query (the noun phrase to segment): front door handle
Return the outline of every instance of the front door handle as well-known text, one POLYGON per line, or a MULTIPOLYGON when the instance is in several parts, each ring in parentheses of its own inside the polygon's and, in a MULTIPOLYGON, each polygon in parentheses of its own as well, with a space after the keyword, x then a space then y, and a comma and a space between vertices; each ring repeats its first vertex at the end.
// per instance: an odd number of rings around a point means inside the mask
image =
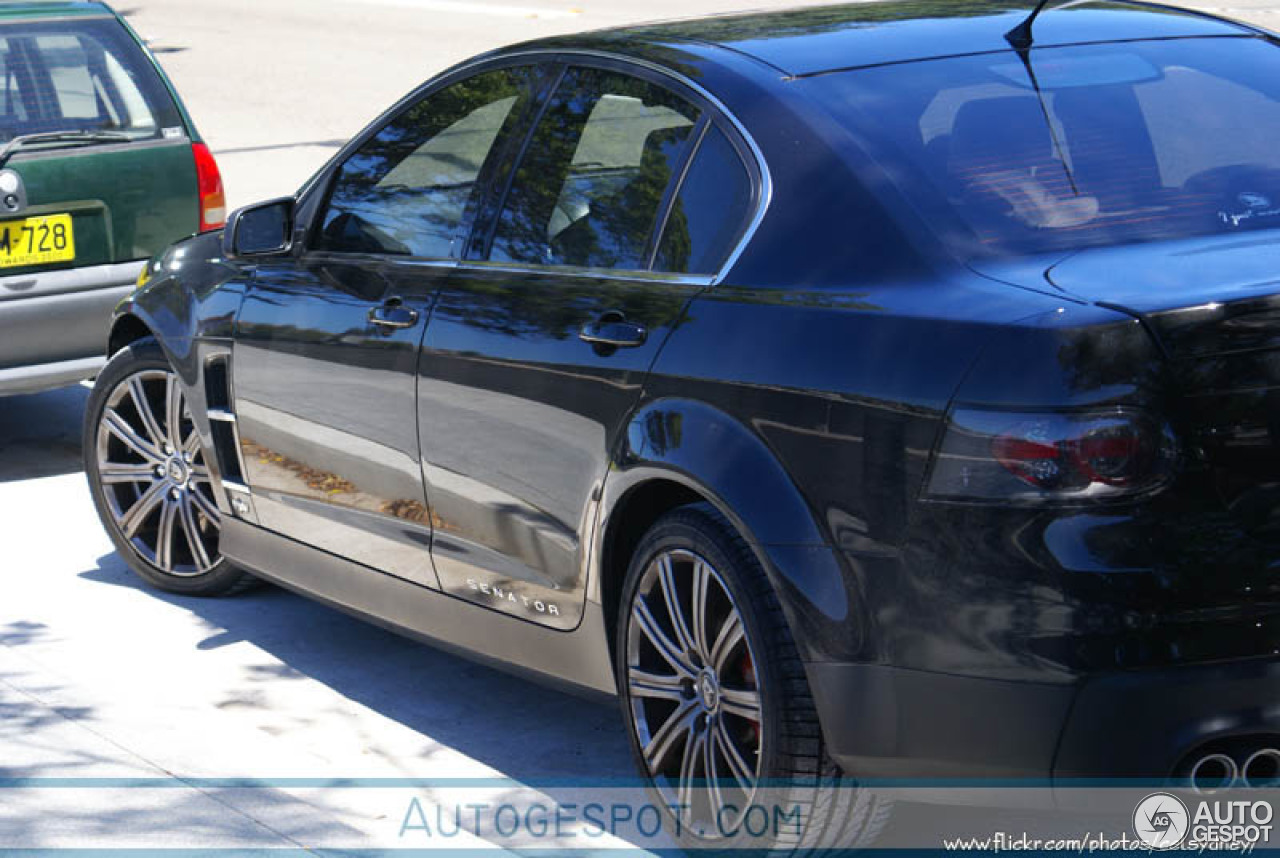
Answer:
POLYGON ((616 309, 603 314, 598 318, 582 327, 579 334, 579 339, 597 346, 620 348, 637 347, 646 343, 647 331, 644 326, 627 321, 624 314, 616 309))
POLYGON ((384 303, 369 310, 368 319, 372 324, 389 329, 402 329, 409 328, 415 325, 419 318, 419 311, 405 306, 402 299, 398 297, 387 298, 384 303))

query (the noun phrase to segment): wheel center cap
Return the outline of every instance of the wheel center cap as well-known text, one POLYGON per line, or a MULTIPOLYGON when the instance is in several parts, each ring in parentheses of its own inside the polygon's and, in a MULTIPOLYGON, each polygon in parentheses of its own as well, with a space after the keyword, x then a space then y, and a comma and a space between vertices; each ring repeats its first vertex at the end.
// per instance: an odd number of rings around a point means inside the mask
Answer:
POLYGON ((189 477, 189 472, 185 463, 178 457, 174 457, 168 460, 166 468, 168 479, 177 486, 184 487, 189 477))
POLYGON ((708 670, 701 673, 697 679, 696 688, 702 706, 709 712, 714 712, 718 707, 720 695, 718 684, 714 673, 708 670))

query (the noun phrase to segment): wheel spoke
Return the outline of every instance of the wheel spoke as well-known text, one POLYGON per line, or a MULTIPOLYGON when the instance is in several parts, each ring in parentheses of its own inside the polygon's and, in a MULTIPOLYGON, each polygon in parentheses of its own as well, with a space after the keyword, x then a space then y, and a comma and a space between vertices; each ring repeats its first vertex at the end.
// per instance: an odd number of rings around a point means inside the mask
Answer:
POLYGON ((133 376, 128 383, 130 395, 143 426, 153 445, 158 450, 162 448, 166 437, 158 422, 146 393, 142 376, 133 376))
POLYGON ((761 711, 759 693, 753 690, 733 689, 721 686, 720 691, 720 702, 725 712, 739 716, 757 722, 761 722, 761 711))
POLYGON ((658 562, 659 580, 668 614, 676 636, 678 646, 686 654, 696 652, 697 648, 689 628, 681 605, 670 555, 663 555, 658 562))
POLYGON ((166 426, 168 442, 175 451, 183 448, 181 429, 183 414, 183 396, 176 376, 171 374, 166 377, 166 426))
POLYGON ((691 731, 696 713, 696 707, 693 701, 688 701, 675 709, 657 731, 653 734, 643 750, 644 757, 652 774, 658 774, 662 763, 666 760, 676 742, 691 731))
POLYGON ((216 527, 220 526, 220 512, 212 502, 201 492, 197 490, 192 490, 189 494, 190 502, 194 505, 210 524, 216 527))
POLYGON ((709 592, 713 577, 711 570, 706 564, 700 561, 693 562, 692 583, 692 641, 705 664, 710 662, 711 644, 707 627, 709 592))
POLYGON ((193 558, 198 569, 205 569, 212 565, 196 520, 192 496, 189 494, 183 497, 180 507, 180 522, 193 558))
POLYGON ((711 649, 709 660, 710 664, 719 674, 725 670, 727 659, 739 642, 743 641, 744 633, 741 618, 737 611, 733 609, 723 624, 711 649))
POLYGON ((693 667, 689 664, 686 652, 663 631, 652 614, 644 597, 636 597, 633 607, 633 622, 639 627, 651 644, 668 664, 680 675, 692 678, 694 674, 693 667))
POLYGON ((160 463, 164 457, 156 445, 144 438, 114 409, 108 408, 104 412, 102 423, 103 427, 126 445, 136 454, 152 463, 160 463))
POLYGON ((182 445, 182 449, 194 459, 198 454, 202 452, 199 434, 193 423, 190 431, 186 439, 182 445))
POLYGON ((102 484, 109 485, 150 482, 156 479, 155 466, 148 463, 117 463, 111 462, 99 467, 99 479, 102 484))
POLYGON ((709 726, 707 731, 703 735, 704 767, 704 774, 709 792, 711 814, 718 827, 724 822, 720 817, 721 812, 725 805, 718 765, 716 761, 717 733, 714 727, 709 726))
POLYGON ((714 729, 715 744, 719 747, 731 774, 743 791, 749 793, 754 785, 754 767, 750 766, 744 758, 729 733, 723 719, 718 717, 714 729))
POLYGON ((683 679, 677 675, 665 675, 655 674, 642 670, 637 667, 629 667, 628 676, 628 683, 630 692, 633 697, 641 697, 683 702, 685 698, 683 679))
POLYGON ((125 537, 131 539, 136 535, 137 531, 163 499, 166 489, 164 481, 155 481, 121 517, 119 524, 125 537))
POLYGON ((177 503, 166 497, 162 502, 159 523, 157 530, 155 564, 163 570, 168 571, 173 568, 173 552, 174 532, 176 521, 177 503))
POLYGON ((691 727, 687 737, 682 756, 677 797, 679 806, 692 816, 694 805, 694 791, 698 763, 704 759, 708 733, 691 727))

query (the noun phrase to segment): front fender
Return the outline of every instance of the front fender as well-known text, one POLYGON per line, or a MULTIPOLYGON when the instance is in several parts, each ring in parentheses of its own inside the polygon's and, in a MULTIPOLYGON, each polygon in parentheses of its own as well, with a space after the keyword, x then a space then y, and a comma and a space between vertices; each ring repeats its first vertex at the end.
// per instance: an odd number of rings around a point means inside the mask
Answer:
POLYGON ((719 509, 752 546, 776 590, 804 661, 848 660, 861 651, 865 630, 855 578, 840 555, 825 541, 815 516, 796 485, 764 441, 741 422, 703 402, 665 397, 645 404, 632 416, 602 496, 603 533, 608 533, 612 518, 630 492, 655 479, 673 481, 702 496, 719 509))
POLYGON ((246 272, 222 257, 220 233, 206 233, 178 242, 148 264, 146 282, 120 303, 114 311, 108 350, 113 352, 119 344, 135 338, 124 334, 140 325, 155 337, 184 382, 194 387, 198 373, 197 342, 230 340, 245 288, 246 272))

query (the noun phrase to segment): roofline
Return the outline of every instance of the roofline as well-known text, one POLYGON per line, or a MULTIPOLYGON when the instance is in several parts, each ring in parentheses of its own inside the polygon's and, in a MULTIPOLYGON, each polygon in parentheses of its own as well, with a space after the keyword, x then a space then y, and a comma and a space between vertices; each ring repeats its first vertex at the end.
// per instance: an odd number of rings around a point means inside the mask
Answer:
MULTIPOLYGON (((790 81, 806 80, 830 75, 864 70, 971 57, 990 56, 1006 53, 1014 49, 1005 48, 954 53, 877 62, 859 65, 843 66, 795 74, 785 74, 784 79, 790 81)), ((1053 50, 1080 47, 1125 44, 1188 41, 1211 39, 1240 39, 1275 38, 1274 34, 1264 31, 1252 32, 1188 35, 1156 36, 1141 38, 1086 40, 1051 44, 1032 50, 1053 50)))

